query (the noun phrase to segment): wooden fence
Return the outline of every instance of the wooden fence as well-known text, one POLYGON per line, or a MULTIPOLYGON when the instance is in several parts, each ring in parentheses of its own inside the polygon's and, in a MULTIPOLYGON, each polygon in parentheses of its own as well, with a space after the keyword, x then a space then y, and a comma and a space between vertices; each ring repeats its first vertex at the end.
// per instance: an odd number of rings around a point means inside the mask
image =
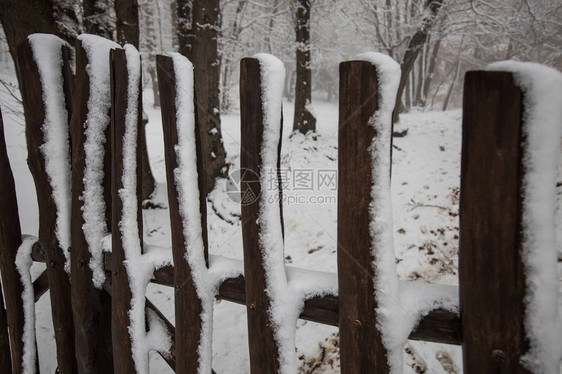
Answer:
MULTIPOLYGON (((528 350, 524 324, 525 275, 520 254, 522 155, 525 151, 521 138, 523 96, 510 73, 475 71, 467 73, 464 90, 459 272, 460 313, 437 309, 425 314, 410 334, 408 339, 463 345, 464 373, 525 373, 519 359, 528 350)), ((84 149, 89 90, 89 57, 79 41, 76 46, 76 77, 71 76, 68 47, 63 47, 62 77, 70 126, 69 136, 72 150, 71 273, 65 273, 63 252, 54 236, 56 216, 50 181, 45 171, 45 159, 40 149, 45 140, 41 127, 46 118, 40 74, 28 41, 18 48, 18 64, 25 83, 22 87, 30 167, 36 184, 40 218, 39 238, 32 252, 33 260, 47 263, 46 271, 33 282, 35 301, 50 289, 59 373, 132 373, 136 371, 129 332, 132 291, 124 262, 126 258, 119 227, 123 206, 118 194, 122 187, 124 122, 129 105, 127 56, 123 48, 111 51, 111 126, 107 128, 102 185, 106 223, 113 233, 112 253, 104 253, 106 281, 101 290, 93 284, 89 250, 83 230, 84 171, 87 161, 84 149)), ((341 373, 388 373, 387 354, 377 324, 373 271, 357 271, 372 268, 369 208, 371 204, 371 160, 367 151, 377 134, 368 122, 380 105, 376 67, 366 61, 350 61, 340 64, 340 103, 338 213, 338 273, 340 294, 307 298, 299 318, 340 327, 341 373)), ((177 373, 196 373, 199 369, 203 303, 192 275, 195 270, 185 258, 185 235, 174 174, 177 165, 177 80, 172 57, 157 56, 157 62, 165 145, 173 263, 154 270, 153 282, 175 288, 175 324, 170 323, 149 300, 144 300, 147 312, 157 316, 174 343, 169 351, 160 353, 177 373)), ((247 306, 251 372, 274 373, 279 371, 279 345, 270 318, 271 296, 266 291, 267 272, 259 244, 260 228, 255 219, 260 215, 260 200, 242 207, 244 255, 244 274, 222 280, 215 297, 247 306)), ((2 125, 0 128, 0 264, 6 309, 0 307, 0 373, 22 373, 24 317, 22 299, 23 286, 14 261, 22 240, 13 178, 8 161, 2 125)), ((241 60, 240 88, 242 127, 241 167, 255 171, 259 176, 264 138, 263 85, 259 61, 253 57, 241 60)), ((200 144, 201 134, 195 121, 196 147, 199 190, 203 191, 205 163, 200 144)), ((209 267, 205 196, 199 194, 204 257, 209 267)), ((136 146, 137 188, 141 186, 142 147, 136 146)), ((142 239, 140 189, 137 195, 137 225, 142 239)), ((140 94, 134 110, 140 115, 142 99, 140 94)), ((138 131, 137 145, 144 143, 144 131, 138 131)), ((136 129, 143 129, 138 115, 136 129)))

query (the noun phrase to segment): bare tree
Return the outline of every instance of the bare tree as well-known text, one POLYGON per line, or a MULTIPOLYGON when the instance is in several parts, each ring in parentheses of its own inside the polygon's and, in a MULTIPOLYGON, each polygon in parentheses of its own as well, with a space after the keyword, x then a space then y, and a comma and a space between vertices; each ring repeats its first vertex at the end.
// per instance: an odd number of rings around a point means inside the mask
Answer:
POLYGON ((401 70, 402 72, 398 88, 396 100, 396 108, 393 115, 395 123, 399 120, 399 116, 398 112, 400 111, 402 98, 406 84, 415 62, 421 50, 427 39, 430 30, 433 26, 437 15, 444 1, 445 0, 426 0, 423 13, 424 15, 420 26, 413 36, 409 39, 407 47, 401 63, 401 70))
MULTIPOLYGON (((232 54, 226 52, 224 47, 221 54, 222 58, 221 65, 222 65, 221 102, 221 110, 228 112, 231 108, 231 95, 233 63, 238 63, 237 58, 232 54), (233 62, 233 56, 237 60, 233 62)), ((223 42, 223 47, 226 43, 233 44, 233 48, 239 48, 239 40, 242 29, 242 22, 244 18, 246 6, 247 6, 248 2, 247 0, 238 0, 238 1, 232 23, 226 36, 228 40, 227 42, 223 42)), ((223 38, 225 38, 225 33, 223 28, 223 38)))

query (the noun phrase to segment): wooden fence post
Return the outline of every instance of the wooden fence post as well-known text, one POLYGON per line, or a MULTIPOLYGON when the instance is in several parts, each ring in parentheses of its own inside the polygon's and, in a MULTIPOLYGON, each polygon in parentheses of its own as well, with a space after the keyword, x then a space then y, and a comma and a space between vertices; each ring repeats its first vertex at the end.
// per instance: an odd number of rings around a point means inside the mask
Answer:
POLYGON ((252 201, 247 201, 241 206, 244 255, 245 287, 248 322, 248 333, 250 357, 250 368, 252 373, 279 373, 279 347, 274 335, 274 328, 270 321, 270 314, 271 300, 266 292, 266 275, 263 256, 259 241, 262 235, 258 221, 261 202, 259 198, 262 191, 259 178, 262 161, 260 150, 264 141, 263 135, 264 129, 264 117, 262 99, 262 84, 260 64, 258 59, 252 58, 243 58, 240 64, 240 101, 241 123, 241 154, 240 165, 242 170, 248 171, 241 173, 241 196, 256 196, 252 201))
MULTIPOLYGON (((175 147, 178 145, 177 116, 177 108, 175 104, 177 97, 175 72, 173 58, 159 55, 156 57, 162 119, 164 137, 168 196, 170 216, 174 267, 174 282, 176 354, 176 373, 198 373, 199 363, 199 347, 202 330, 202 302, 198 297, 195 284, 191 277, 192 271, 185 257, 186 245, 186 239, 184 235, 183 220, 180 214, 178 191, 176 187, 174 170, 179 166, 175 147)), ((198 136, 196 136, 197 168, 200 195, 201 224, 205 256, 208 266, 208 252, 206 198, 204 185, 205 181, 200 142, 201 136, 196 113, 195 115, 195 126, 198 136)))
MULTIPOLYGON (((80 41, 76 41, 76 81, 74 97, 74 108, 70 124, 72 151, 72 179, 71 240, 72 254, 71 258, 72 294, 72 301, 75 329, 75 340, 76 354, 79 372, 83 374, 108 373, 113 373, 113 359, 111 333, 111 297, 102 289, 96 288, 93 282, 93 272, 89 265, 91 256, 83 229, 84 222, 83 213, 84 202, 82 198, 85 189, 84 182, 84 176, 86 164, 86 153, 84 147, 86 140, 86 134, 90 80, 87 69, 89 63, 88 56, 80 41)), ((106 141, 104 157, 104 169, 103 196, 106 206, 105 215, 106 227, 110 227, 111 208, 110 181, 110 143, 106 141)), ((109 139, 109 125, 104 138, 109 139)))
POLYGON ((23 334, 24 320, 22 295, 23 289, 19 274, 15 265, 15 258, 22 241, 15 187, 12 173, 9 162, 5 140, 3 122, 0 112, 0 194, 0 202, 0 243, 0 268, 6 308, 6 318, 9 331, 9 337, 11 352, 11 367, 10 372, 17 374, 22 373, 23 345, 23 334))
MULTIPOLYGON (((71 248, 61 248, 56 234, 57 228, 57 208, 53 194, 53 186, 46 168, 47 162, 41 147, 46 143, 43 127, 46 121, 46 107, 44 103, 44 90, 42 84, 40 71, 35 59, 30 40, 26 40, 18 46, 18 66, 23 77, 21 89, 26 121, 26 133, 28 153, 28 165, 35 182, 39 212, 39 240, 46 259, 51 301, 51 309, 56 340, 58 368, 61 373, 73 373, 77 372, 74 344, 74 325, 72 316, 71 293, 71 288, 69 276, 65 270, 66 257, 63 253, 71 248)), ((69 77, 70 65, 68 59, 68 51, 65 51, 61 68, 62 77, 69 77)), ((65 103, 69 117, 72 110, 69 103, 65 103)), ((61 82, 61 86, 68 88, 69 86, 61 82)), ((69 48, 63 45, 63 51, 69 48)))
POLYGON ((340 83, 338 159, 338 250, 337 254, 338 266, 339 298, 340 357, 342 374, 351 373, 389 373, 387 353, 382 341, 381 335, 377 328, 376 305, 374 294, 373 256, 371 250, 373 239, 370 234, 370 214, 372 179, 372 157, 369 149, 376 134, 369 120, 378 108, 379 98, 377 72, 374 64, 364 61, 348 61, 340 64, 340 83))
POLYGON ((512 74, 505 72, 472 71, 466 74, 464 89, 462 159, 461 170, 459 274, 460 290, 460 307, 463 336, 463 360, 465 373, 527 373, 519 361, 528 348, 524 328, 524 313, 525 277, 521 255, 521 225, 522 143, 521 132, 523 109, 521 90, 515 85, 512 74))
MULTIPOLYGON (((111 177, 112 207, 112 291, 112 329, 115 372, 125 374, 137 372, 133 358, 132 343, 129 327, 131 323, 129 313, 131 306, 132 293, 127 269, 124 263, 126 258, 120 226, 123 214, 123 204, 118 192, 124 187, 122 178, 124 171, 123 159, 124 155, 123 140, 125 133, 125 121, 128 104, 128 80, 127 59, 125 49, 115 49, 110 52, 111 70, 111 140, 112 160, 111 177)), ((136 152, 137 168, 136 172, 137 204, 137 221, 140 238, 142 238, 142 196, 141 147, 137 146, 136 152)), ((139 87, 138 129, 142 129, 142 113, 140 105, 141 96, 139 87)), ((143 131, 137 131, 137 145, 142 145, 143 131)))

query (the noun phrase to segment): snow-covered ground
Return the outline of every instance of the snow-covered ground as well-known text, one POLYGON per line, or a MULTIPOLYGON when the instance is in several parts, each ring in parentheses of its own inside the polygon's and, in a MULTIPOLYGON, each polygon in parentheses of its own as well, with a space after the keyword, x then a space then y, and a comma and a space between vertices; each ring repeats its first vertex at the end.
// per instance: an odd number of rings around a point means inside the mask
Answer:
MULTIPOLYGON (((403 115, 395 130, 408 130, 407 135, 394 140, 392 177, 392 191, 397 269, 400 279, 457 285, 458 222, 461 128, 461 110, 444 112, 413 112, 403 115)), ((287 171, 287 200, 284 205, 285 243, 285 263, 299 268, 336 272, 336 241, 337 213, 336 192, 326 179, 319 187, 319 174, 329 175, 337 169, 337 135, 338 105, 315 98, 313 104, 318 120, 318 135, 316 139, 297 134, 290 138, 293 114, 292 103, 284 102, 284 132, 282 154, 282 169, 287 171), (314 185, 298 191, 295 176, 302 173, 312 174, 314 185)), ((0 95, 9 155, 16 182, 23 233, 36 235, 38 226, 36 200, 33 181, 27 168, 24 123, 20 106, 0 87, 0 95)), ((218 373, 247 373, 249 369, 245 307, 224 301, 215 303, 213 338, 213 368, 218 373)), ((225 180, 221 180, 211 195, 208 204, 209 249, 212 254, 242 259, 242 241, 239 205, 230 200, 225 192, 225 180)), ((298 362, 301 373, 339 373, 337 338, 337 328, 299 320, 296 333, 298 362)), ((409 341, 405 356, 405 373, 458 373, 462 371, 461 347, 409 341)), ((152 169, 159 184, 157 200, 166 205, 165 186, 165 171, 160 110, 153 107, 151 91, 144 91, 144 109, 148 115, 147 138, 152 169)), ((41 372, 55 372, 56 358, 49 297, 45 295, 36 305, 36 324, 41 372)), ((146 243, 170 246, 169 218, 167 209, 144 210, 144 230, 146 243)), ((239 169, 240 127, 239 112, 222 115, 222 130, 231 170, 239 169)), ((149 284, 148 296, 170 320, 174 320, 173 289, 149 284)), ((151 373, 172 373, 156 353, 151 353, 151 373)), ((16 83, 8 69, 1 69, 1 79, 16 83)), ((44 264, 33 264, 32 273, 37 274, 44 268, 44 264)))

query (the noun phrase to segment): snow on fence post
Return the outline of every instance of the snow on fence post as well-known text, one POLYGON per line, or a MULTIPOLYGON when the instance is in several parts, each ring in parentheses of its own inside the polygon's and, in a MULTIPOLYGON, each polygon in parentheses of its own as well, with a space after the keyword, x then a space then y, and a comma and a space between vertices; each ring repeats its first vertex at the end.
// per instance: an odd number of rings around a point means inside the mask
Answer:
POLYGON ((461 314, 463 331, 464 373, 500 372, 519 373, 558 373, 562 350, 562 324, 559 313, 555 218, 556 185, 558 170, 557 162, 562 132, 562 109, 559 104, 562 93, 562 74, 554 69, 537 64, 506 61, 490 65, 487 69, 496 71, 474 71, 466 73, 464 90, 461 177, 459 270, 461 314))
POLYGON ((379 135, 369 121, 379 108, 380 94, 376 67, 369 61, 348 61, 340 64, 340 85, 338 159, 338 256, 340 356, 342 374, 366 372, 375 373, 388 373, 390 369, 381 333, 377 327, 375 291, 373 265, 374 258, 371 249, 373 239, 370 234, 373 172, 372 159, 370 149, 373 143, 373 138, 379 135))
POLYGON ((459 263, 460 303, 463 334, 463 352, 464 372, 468 374, 489 372, 528 373, 520 363, 520 358, 528 348, 523 327, 524 317, 525 276, 521 256, 521 184, 522 180, 521 157, 521 131, 523 111, 522 92, 515 84, 511 73, 473 71, 466 74, 464 87, 460 214, 460 238, 459 263))
POLYGON ((89 225, 103 233, 110 226, 111 210, 110 179, 111 175, 109 131, 110 113, 109 88, 109 47, 118 45, 102 38, 84 34, 76 41, 76 71, 74 97, 74 107, 70 124, 72 153, 71 248, 72 246, 71 267, 71 287, 75 334, 77 364, 80 373, 109 373, 113 371, 113 359, 111 333, 111 296, 98 285, 94 283, 94 258, 86 235, 91 235, 91 231, 86 232, 86 199, 90 203, 97 203, 101 214, 102 224, 89 225), (95 180, 87 168, 87 163, 92 167, 93 162, 99 162, 99 169, 94 172, 95 180), (88 188, 98 191, 99 195, 95 201, 90 197, 86 197, 88 188), (95 144, 99 144, 101 153, 96 153, 95 144), (96 40, 101 43, 95 48, 96 40), (85 177, 88 172, 88 183, 85 177), (98 160, 92 161, 95 156, 98 160))
MULTIPOLYGON (((22 242, 21 232, 14 180, 10 166, 6 147, 2 117, 0 112, 0 182, 0 196, 3 196, 0 200, 0 241, 0 269, 6 307, 6 316, 9 334, 12 367, 9 372, 16 373, 22 373, 24 316, 22 295, 23 291, 23 285, 16 267, 15 262, 17 251, 22 242)), ((6 363, 10 366, 10 360, 6 363)))
MULTIPOLYGON (((266 168, 278 169, 280 160, 282 119, 281 114, 282 89, 276 98, 276 87, 264 78, 264 70, 268 70, 259 58, 245 58, 241 60, 240 71, 241 145, 241 169, 242 223, 246 299, 251 373, 273 373, 284 372, 284 362, 289 357, 282 357, 291 352, 284 352, 283 343, 278 335, 280 327, 279 322, 273 319, 281 313, 281 306, 275 304, 287 282, 284 269, 281 204, 281 198, 277 209, 264 198, 267 193, 265 179, 266 168), (272 112, 278 109, 278 113, 272 112)), ((267 79, 280 79, 280 75, 284 76, 284 71, 270 71, 267 79)), ((273 56, 266 56, 270 61, 273 56)))
POLYGON ((56 341, 58 366, 61 373, 76 373, 77 369, 75 353, 74 328, 71 299, 70 268, 70 137, 68 122, 72 111, 71 103, 66 101, 70 96, 68 91, 71 77, 69 58, 69 48, 63 40, 53 35, 43 34, 33 34, 18 46, 18 63, 20 72, 25 78, 22 83, 21 91, 25 112, 28 155, 28 165, 34 179, 39 207, 39 242, 45 256, 50 291, 52 315, 56 341))
MULTIPOLYGON (((142 254, 142 214, 141 147, 134 148, 136 161, 136 172, 133 177, 136 181, 136 228, 130 227, 124 228, 123 218, 127 211, 119 192, 130 193, 124 189, 125 159, 125 141, 126 123, 128 111, 137 109, 137 121, 138 128, 142 128, 141 124, 142 114, 139 100, 136 109, 129 108, 129 76, 126 53, 124 49, 116 49, 111 51, 111 97, 112 101, 111 112, 112 186, 112 284, 112 330, 115 373, 126 373, 141 372, 141 369, 136 367, 133 355, 131 319, 130 311, 132 307, 133 293, 127 267, 125 263, 128 259, 126 252, 138 249, 142 254), (133 243, 124 243, 127 239, 122 229, 132 231, 129 235, 135 235, 138 246, 134 245, 130 248, 124 247, 133 243)), ((137 131, 137 146, 140 142, 143 131, 137 131)))
POLYGON ((155 350, 174 368, 173 347, 171 340, 173 336, 173 327, 145 296, 148 283, 153 279, 155 270, 171 264, 169 251, 156 248, 146 248, 146 254, 143 250, 142 211, 142 157, 144 138, 142 123, 142 115, 141 64, 140 55, 134 46, 127 44, 122 48, 113 49, 110 54, 111 80, 111 135, 112 165, 111 180, 112 206, 112 284, 104 286, 112 291, 112 328, 114 367, 115 373, 148 373, 150 351, 155 350))
POLYGON ((201 266, 208 267, 208 250, 205 182, 201 150, 199 129, 196 111, 190 109, 194 104, 193 75, 192 66, 183 55, 172 57, 157 55, 157 68, 165 149, 167 185, 170 216, 174 267, 174 283, 176 354, 176 372, 185 373, 196 373, 209 371, 211 363, 209 336, 203 336, 211 332, 203 330, 213 328, 209 320, 203 321, 203 316, 213 310, 204 310, 204 302, 198 294, 196 281, 201 281, 202 269, 192 269, 186 257, 186 251, 203 251, 197 255, 201 260, 201 266), (192 218, 186 215, 185 208, 180 210, 180 202, 189 197, 181 193, 181 178, 179 165, 185 168, 195 162, 197 171, 197 187, 185 182, 183 188, 188 188, 192 197, 198 190, 199 204, 191 208, 199 211, 200 222, 184 222, 192 218), (185 136, 195 144, 195 150, 191 150, 190 159, 183 159, 181 155, 184 147, 191 148, 192 143, 185 144, 185 137, 180 146, 179 133, 183 129, 185 136), (192 227, 199 228, 201 241, 193 242, 193 238, 188 238, 185 231, 184 223, 192 227), (185 80, 176 76, 176 70, 185 76, 185 80), (182 98, 191 101, 185 103, 182 98), (184 122, 179 124, 179 117, 184 122), (205 347, 199 348, 204 343, 205 347), (195 155, 195 161, 191 156, 195 155))

